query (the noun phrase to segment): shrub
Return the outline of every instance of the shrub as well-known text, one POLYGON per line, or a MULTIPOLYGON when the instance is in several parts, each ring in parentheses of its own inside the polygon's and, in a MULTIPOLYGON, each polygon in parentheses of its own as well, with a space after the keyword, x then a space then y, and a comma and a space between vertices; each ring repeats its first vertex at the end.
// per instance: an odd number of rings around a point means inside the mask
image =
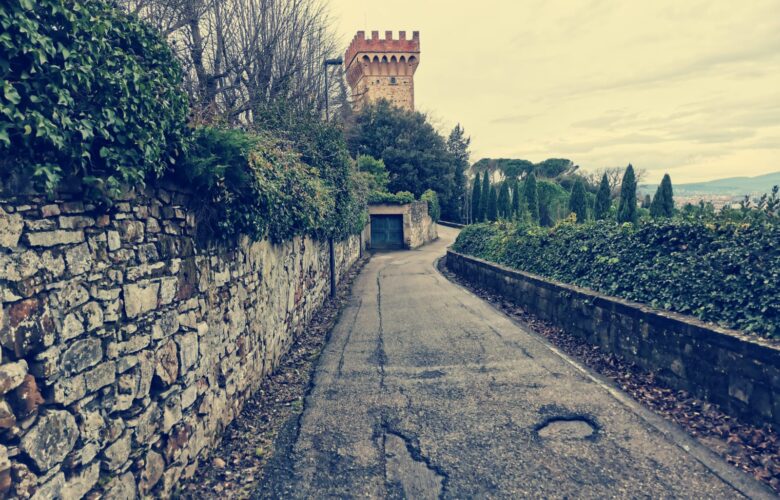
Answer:
POLYGON ((143 184, 147 177, 159 177, 174 160, 182 148, 188 109, 186 96, 182 89, 180 68, 167 43, 150 28, 106 3, 95 0, 23 0, 0 3, 0 83, 0 175, 11 188, 31 187, 52 191, 64 181, 84 189, 87 197, 106 201, 125 187, 143 184))
POLYGON ((366 178, 369 189, 378 191, 382 191, 386 190, 389 179, 389 175, 383 161, 379 160, 367 155, 358 155, 356 161, 357 169, 366 178))
POLYGON ((234 241, 244 234, 255 241, 266 237, 277 243, 297 235, 321 236, 325 234, 324 226, 335 210, 333 191, 317 174, 313 168, 301 162, 298 154, 275 139, 237 130, 225 130, 214 128, 197 129, 191 152, 175 173, 179 182, 191 187, 194 192, 202 193, 205 202, 197 205, 199 237, 204 240, 234 241))
POLYGON ((563 223, 551 229, 519 224, 496 227, 488 225, 469 226, 462 231, 454 245, 454 250, 560 281, 590 288, 611 295, 690 315, 725 326, 776 338, 780 337, 780 282, 780 222, 776 219, 757 219, 752 222, 734 221, 725 217, 704 219, 678 217, 670 219, 643 219, 637 226, 606 221, 591 222, 580 225, 563 223))
POLYGON ((379 204, 398 204, 398 205, 411 203, 415 201, 415 197, 411 192, 405 191, 400 191, 394 194, 387 192, 374 191, 369 194, 368 199, 368 203, 379 204))
POLYGON ((437 193, 430 189, 421 194, 420 201, 426 201, 428 206, 428 213, 435 223, 440 219, 441 213, 441 209, 437 193))

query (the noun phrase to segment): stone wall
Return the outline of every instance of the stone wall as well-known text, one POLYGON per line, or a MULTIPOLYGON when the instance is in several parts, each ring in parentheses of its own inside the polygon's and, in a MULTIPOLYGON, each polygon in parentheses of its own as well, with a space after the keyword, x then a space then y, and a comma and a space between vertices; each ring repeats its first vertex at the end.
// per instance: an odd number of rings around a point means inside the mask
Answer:
POLYGON ((752 422, 780 424, 780 346, 776 343, 702 322, 692 317, 661 311, 636 303, 599 294, 590 290, 564 284, 449 251, 446 262, 448 268, 470 282, 500 294, 534 314, 559 326, 569 333, 655 372, 660 379, 674 388, 686 390, 699 397, 720 405, 724 410, 752 422))
MULTIPOLYGON (((232 250, 198 247, 193 238, 196 221, 184 194, 158 189, 118 203, 109 213, 101 213, 77 200, 46 201, 40 198, 0 199, 0 447, 0 497, 79 498, 93 491, 107 499, 170 494, 181 476, 194 473, 199 458, 218 441, 223 429, 240 411, 245 400, 274 366, 325 299, 330 291, 329 244, 299 237, 280 245, 244 242, 232 250)), ((361 239, 356 236, 335 246, 338 276, 351 266, 361 253, 361 239)))

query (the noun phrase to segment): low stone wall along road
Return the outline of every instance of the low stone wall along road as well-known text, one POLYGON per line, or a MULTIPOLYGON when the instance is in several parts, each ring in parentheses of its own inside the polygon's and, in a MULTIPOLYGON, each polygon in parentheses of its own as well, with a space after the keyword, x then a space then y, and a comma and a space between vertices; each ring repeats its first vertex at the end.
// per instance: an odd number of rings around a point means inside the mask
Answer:
POLYGON ((290 422, 277 441, 277 450, 256 496, 282 498, 342 497, 405 498, 530 497, 621 498, 636 497, 729 498, 769 496, 765 489, 688 438, 684 433, 632 402, 627 396, 558 352, 539 337, 528 332, 478 298, 439 274, 434 264, 457 234, 457 230, 440 226, 440 240, 416 251, 376 254, 355 283, 352 297, 325 348, 301 417, 290 422))

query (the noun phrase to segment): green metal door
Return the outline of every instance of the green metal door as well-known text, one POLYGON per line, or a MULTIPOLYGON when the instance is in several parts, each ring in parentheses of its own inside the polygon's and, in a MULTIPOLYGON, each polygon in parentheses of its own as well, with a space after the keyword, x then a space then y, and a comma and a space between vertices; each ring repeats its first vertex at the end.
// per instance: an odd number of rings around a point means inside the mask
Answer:
POLYGON ((371 247, 377 249, 396 249, 403 248, 403 215, 371 215, 371 247))

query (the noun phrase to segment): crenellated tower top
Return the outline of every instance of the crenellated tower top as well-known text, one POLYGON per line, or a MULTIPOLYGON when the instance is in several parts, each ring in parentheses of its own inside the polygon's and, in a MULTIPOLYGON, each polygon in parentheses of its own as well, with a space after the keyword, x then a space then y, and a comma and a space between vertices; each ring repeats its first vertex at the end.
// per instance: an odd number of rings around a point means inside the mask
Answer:
POLYGON ((400 31, 397 40, 393 36, 393 31, 386 31, 384 39, 380 39, 378 31, 372 31, 370 38, 366 38, 365 31, 358 31, 347 49, 345 56, 346 76, 352 91, 353 100, 357 109, 367 103, 382 99, 386 99, 396 106, 410 110, 414 110, 414 86, 413 77, 419 64, 420 50, 420 37, 418 31, 414 31, 410 40, 405 31, 400 31))

